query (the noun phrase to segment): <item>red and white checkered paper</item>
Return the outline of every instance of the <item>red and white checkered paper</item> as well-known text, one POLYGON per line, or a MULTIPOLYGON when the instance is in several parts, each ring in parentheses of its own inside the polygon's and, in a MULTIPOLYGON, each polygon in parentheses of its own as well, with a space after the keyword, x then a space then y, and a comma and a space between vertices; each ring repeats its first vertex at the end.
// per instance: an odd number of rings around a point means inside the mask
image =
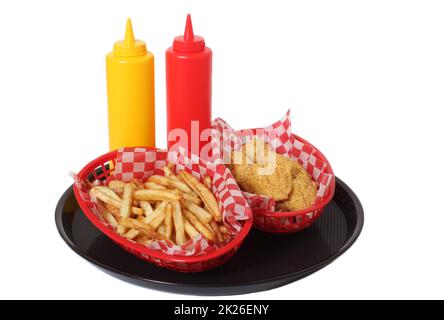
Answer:
MULTIPOLYGON (((269 144, 270 148, 277 153, 288 157, 300 163, 314 179, 317 183, 318 189, 315 204, 320 202, 327 195, 327 191, 332 179, 332 175, 326 172, 327 164, 321 159, 315 155, 315 148, 300 141, 292 134, 291 127, 290 110, 288 110, 284 117, 280 120, 267 127, 255 129, 255 131, 249 129, 239 130, 235 130, 231 127, 223 120, 218 118, 213 121, 212 144, 213 152, 213 162, 218 163, 230 163, 231 151, 239 151, 243 145, 250 139, 259 138, 269 144)), ((271 197, 243 192, 244 195, 253 211, 257 210, 269 212, 275 212, 275 200, 271 197)))
MULTIPOLYGON (((242 227, 239 221, 252 218, 252 211, 229 170, 222 164, 206 163, 194 155, 190 158, 186 155, 186 151, 182 147, 172 153, 165 150, 153 150, 132 147, 119 149, 115 161, 115 173, 104 182, 96 181, 96 184, 107 184, 110 180, 115 179, 128 182, 134 179, 145 181, 153 174, 163 175, 162 167, 168 163, 174 163, 176 171, 185 170, 199 179, 206 174, 212 178, 212 188, 218 202, 225 226, 232 232, 232 238, 236 237, 242 227)), ((168 241, 153 241, 147 247, 172 255, 185 256, 193 256, 206 254, 216 250, 225 244, 211 244, 203 236, 199 235, 183 245, 176 245, 168 241)), ((96 204, 92 206, 92 210, 108 228, 113 228, 101 218, 96 200, 91 198, 88 192, 80 192, 83 201, 91 201, 96 204)), ((85 183, 74 176, 75 182, 80 190, 85 188, 85 183)))

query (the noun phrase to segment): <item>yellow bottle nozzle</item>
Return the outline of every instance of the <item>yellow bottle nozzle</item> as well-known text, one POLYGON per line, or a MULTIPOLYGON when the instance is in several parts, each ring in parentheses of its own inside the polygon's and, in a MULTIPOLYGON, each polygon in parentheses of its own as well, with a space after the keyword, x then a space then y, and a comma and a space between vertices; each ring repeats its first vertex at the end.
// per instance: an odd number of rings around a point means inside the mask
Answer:
POLYGON ((131 19, 127 18, 126 29, 124 40, 118 41, 114 44, 114 54, 117 56, 127 57, 131 57, 143 55, 147 53, 146 45, 143 41, 135 39, 133 31, 131 19))
POLYGON ((126 30, 124 41, 125 45, 129 47, 134 46, 135 42, 135 40, 132 26, 131 19, 127 17, 126 30))

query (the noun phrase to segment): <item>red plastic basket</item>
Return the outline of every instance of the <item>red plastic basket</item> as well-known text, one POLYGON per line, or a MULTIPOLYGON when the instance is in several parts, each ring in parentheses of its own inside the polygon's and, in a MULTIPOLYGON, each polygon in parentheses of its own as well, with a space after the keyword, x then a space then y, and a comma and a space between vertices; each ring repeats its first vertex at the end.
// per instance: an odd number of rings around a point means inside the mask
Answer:
MULTIPOLYGON (((252 219, 244 220, 241 232, 225 246, 217 250, 207 254, 195 256, 176 256, 167 254, 130 241, 116 233, 101 222, 99 218, 93 213, 91 209, 94 205, 92 202, 84 201, 81 197, 79 188, 74 183, 74 192, 80 207, 87 218, 102 232, 125 250, 144 260, 169 269, 182 272, 199 272, 214 268, 223 264, 229 260, 238 249, 250 230, 253 224, 252 219)), ((114 167, 117 151, 112 151, 97 158, 89 163, 78 173, 78 177, 83 180, 88 180, 92 182, 97 179, 104 179, 110 175, 110 168, 114 167)), ((146 148, 152 150, 158 150, 154 148, 146 148)))
POLYGON ((295 139, 313 148, 314 150, 314 155, 326 163, 326 167, 325 172, 331 174, 333 179, 330 183, 326 195, 322 200, 310 207, 302 210, 286 212, 270 212, 253 208, 254 218, 254 226, 258 229, 265 232, 283 234, 297 232, 310 226, 319 218, 322 213, 325 206, 330 202, 333 197, 335 188, 335 180, 333 171, 326 157, 315 147, 307 141, 296 135, 292 134, 295 139))

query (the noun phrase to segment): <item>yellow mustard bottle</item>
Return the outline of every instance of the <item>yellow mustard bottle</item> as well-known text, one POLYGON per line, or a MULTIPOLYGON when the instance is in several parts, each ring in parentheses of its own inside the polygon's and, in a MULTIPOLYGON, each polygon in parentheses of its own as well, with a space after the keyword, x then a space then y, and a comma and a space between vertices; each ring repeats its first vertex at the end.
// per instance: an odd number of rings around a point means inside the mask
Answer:
POLYGON ((147 51, 145 43, 140 40, 135 40, 133 32, 131 20, 128 18, 126 26, 126 32, 124 40, 116 42, 112 51, 107 55, 106 60, 107 87, 108 103, 109 146, 111 151, 123 147, 145 146, 150 147, 155 147, 155 107, 154 84, 154 57, 152 53, 147 51))

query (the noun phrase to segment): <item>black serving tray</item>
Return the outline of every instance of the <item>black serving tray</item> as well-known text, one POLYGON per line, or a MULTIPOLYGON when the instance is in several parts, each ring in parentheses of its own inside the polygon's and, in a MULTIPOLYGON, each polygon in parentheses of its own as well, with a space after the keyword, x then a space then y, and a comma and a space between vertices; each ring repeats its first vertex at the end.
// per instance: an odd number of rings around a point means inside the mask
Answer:
POLYGON ((295 234, 283 235, 268 234, 252 229, 239 250, 228 263, 215 269, 200 273, 188 274, 180 273, 161 268, 139 259, 122 249, 93 226, 81 211, 75 198, 72 187, 68 188, 60 199, 55 212, 56 225, 61 236, 71 249, 90 262, 113 276, 132 283, 150 288, 176 293, 200 295, 225 295, 242 294, 266 290, 284 285, 305 277, 328 265, 347 250, 356 241, 363 227, 364 217, 362 205, 352 190, 341 179, 336 178, 336 190, 333 200, 328 204, 320 218, 310 227, 295 234))

